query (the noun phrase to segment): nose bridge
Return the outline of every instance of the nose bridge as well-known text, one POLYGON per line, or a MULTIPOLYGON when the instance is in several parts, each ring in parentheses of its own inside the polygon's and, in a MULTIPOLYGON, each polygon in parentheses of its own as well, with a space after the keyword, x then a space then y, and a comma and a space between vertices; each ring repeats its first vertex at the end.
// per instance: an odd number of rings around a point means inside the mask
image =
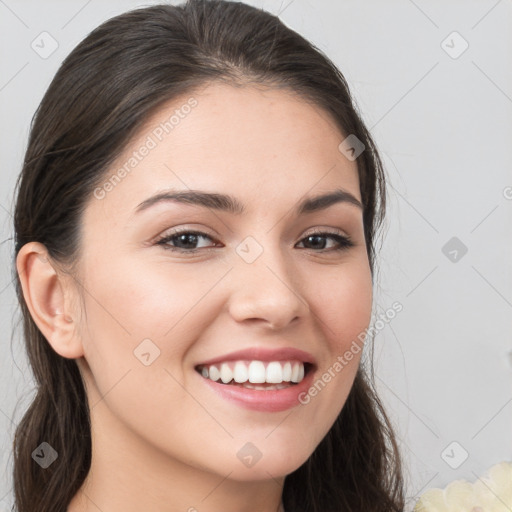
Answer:
POLYGON ((232 273, 233 285, 230 301, 230 313, 238 322, 247 319, 260 319, 269 323, 276 327, 283 327, 296 318, 301 316, 310 308, 302 295, 297 277, 294 273, 292 261, 277 243, 270 243, 271 236, 267 236, 262 244, 252 237, 247 237, 237 246, 234 258, 234 268, 232 273))

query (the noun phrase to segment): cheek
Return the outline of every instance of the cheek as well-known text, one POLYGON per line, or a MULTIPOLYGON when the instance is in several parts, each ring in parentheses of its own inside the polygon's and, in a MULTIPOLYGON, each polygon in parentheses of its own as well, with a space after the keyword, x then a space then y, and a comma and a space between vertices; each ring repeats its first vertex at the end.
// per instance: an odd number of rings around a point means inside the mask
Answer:
POLYGON ((348 344, 366 330, 371 319, 373 291, 370 269, 366 260, 357 260, 333 271, 321 278, 312 279, 309 285, 311 292, 311 302, 315 308, 315 313, 319 320, 319 326, 330 346, 330 350, 341 351, 348 344))
POLYGON ((178 367, 193 340, 199 338, 203 330, 214 321, 218 306, 215 302, 212 287, 226 272, 225 266, 210 268, 205 272, 195 265, 171 265, 162 260, 151 263, 139 263, 134 259, 116 259, 115 265, 105 265, 106 258, 91 265, 84 286, 88 291, 85 295, 86 314, 82 326, 85 356, 92 369, 95 364, 101 374, 102 368, 114 378, 134 366, 141 365, 136 354, 146 346, 153 357, 158 353, 157 363, 178 367))
POLYGON ((372 307, 372 287, 371 274, 367 261, 362 258, 334 271, 328 279, 315 280, 315 284, 311 283, 314 300, 315 314, 318 319, 317 324, 322 331, 326 346, 316 377, 308 391, 299 400, 309 411, 309 415, 317 418, 319 427, 317 442, 325 435, 344 406, 358 369, 364 345, 364 335, 371 319, 372 307))
MULTIPOLYGON (((83 285, 87 290, 84 302, 86 313, 83 318, 82 335, 85 357, 88 367, 87 378, 90 382, 89 392, 91 403, 98 403, 98 412, 108 409, 127 424, 134 425, 141 435, 170 427, 163 421, 154 421, 160 410, 179 410, 185 413, 184 409, 192 407, 194 414, 201 415, 200 410, 194 410, 186 391, 178 384, 185 380, 182 364, 187 351, 200 333, 202 323, 212 321, 205 314, 204 298, 211 286, 211 282, 193 277, 191 272, 166 272, 165 266, 160 263, 153 265, 138 265, 133 261, 118 259, 115 265, 106 266, 98 261, 83 285)), ((210 281, 216 277, 209 274, 210 281)))

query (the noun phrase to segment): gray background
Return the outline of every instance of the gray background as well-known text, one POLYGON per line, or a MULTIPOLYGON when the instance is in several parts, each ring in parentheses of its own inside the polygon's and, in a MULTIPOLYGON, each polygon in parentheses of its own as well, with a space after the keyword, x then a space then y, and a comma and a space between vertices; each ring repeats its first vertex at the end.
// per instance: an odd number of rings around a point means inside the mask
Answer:
MULTIPOLYGON (((512 418, 511 353, 512 263, 512 1, 343 0, 248 1, 274 13, 331 57, 343 72, 383 156, 390 183, 390 203, 380 259, 379 283, 376 287, 376 312, 383 312, 398 300, 404 308, 375 338, 377 384, 395 427, 406 463, 407 490, 411 502, 428 487, 443 487, 455 479, 474 480, 499 461, 512 461, 512 418), (456 246, 442 249, 452 237, 457 237, 456 246), (465 39, 470 46, 459 57, 465 39), (462 243, 468 251, 462 255, 462 243)), ((107 0, 72 1, 0 0, 0 91, 1 225, 0 312, 3 328, 0 368, 0 442, 2 457, 0 469, 0 512, 11 504, 11 442, 13 430, 33 395, 33 381, 22 350, 19 327, 11 336, 17 316, 14 290, 11 279, 13 189, 25 149, 31 118, 59 64, 81 39, 104 20, 131 8, 158 2, 107 0), (44 59, 30 45, 43 46, 41 33, 47 31, 59 47, 44 59)), ((45 39, 45 49, 51 49, 51 39, 45 39)))

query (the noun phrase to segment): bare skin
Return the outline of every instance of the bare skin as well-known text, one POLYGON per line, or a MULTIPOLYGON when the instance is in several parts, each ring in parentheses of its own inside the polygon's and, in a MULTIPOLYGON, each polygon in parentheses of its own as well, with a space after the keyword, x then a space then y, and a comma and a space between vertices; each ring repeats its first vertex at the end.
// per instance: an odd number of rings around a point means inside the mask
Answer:
POLYGON ((294 209, 304 199, 342 189, 361 202, 356 162, 348 160, 337 148, 344 137, 327 113, 285 90, 212 84, 159 109, 107 175, 107 179, 152 137, 157 142, 128 174, 100 197, 90 197, 83 219, 82 246, 75 279, 60 272, 41 244, 32 242, 23 247, 16 262, 31 314, 55 352, 77 361, 86 386, 91 412, 93 452, 90 474, 68 508, 69 512, 138 512, 142 510, 176 512, 277 512, 285 477, 304 463, 327 433, 345 403, 359 364, 361 351, 310 401, 281 411, 252 410, 217 394, 195 368, 201 362, 238 350, 255 347, 269 349, 292 347, 308 352, 315 358, 315 377, 323 375, 368 326, 371 317, 372 285, 363 228, 362 208, 346 200, 314 212, 298 215, 294 209), (170 189, 215 192, 234 196, 246 209, 242 214, 168 201, 135 212, 138 205, 155 194, 170 189), (198 103, 159 141, 153 131, 193 96, 198 103), (155 242, 176 229, 205 233, 197 238, 195 252, 175 238, 164 245, 155 242), (256 446, 262 457, 250 468, 237 456, 246 443, 256 446), (235 249, 249 237, 249 251, 262 251, 250 264, 235 249), (151 340, 145 350, 147 360, 159 355, 147 366, 134 353, 143 340, 151 340), (339 243, 331 234, 347 235, 354 245, 337 250, 339 243), (315 242, 307 238, 317 231, 325 235, 315 242))

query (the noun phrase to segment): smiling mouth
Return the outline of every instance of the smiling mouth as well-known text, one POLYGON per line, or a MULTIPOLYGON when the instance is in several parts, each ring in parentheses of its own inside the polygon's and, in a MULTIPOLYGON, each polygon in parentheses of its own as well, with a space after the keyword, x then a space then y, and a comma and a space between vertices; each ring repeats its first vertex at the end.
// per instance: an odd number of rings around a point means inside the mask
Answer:
POLYGON ((301 382, 304 378, 311 370, 314 365, 302 361, 294 360, 279 361, 239 360, 207 365, 199 365, 194 369, 204 378, 220 384, 241 387, 249 389, 262 390, 276 390, 288 388, 296 385, 301 382))

